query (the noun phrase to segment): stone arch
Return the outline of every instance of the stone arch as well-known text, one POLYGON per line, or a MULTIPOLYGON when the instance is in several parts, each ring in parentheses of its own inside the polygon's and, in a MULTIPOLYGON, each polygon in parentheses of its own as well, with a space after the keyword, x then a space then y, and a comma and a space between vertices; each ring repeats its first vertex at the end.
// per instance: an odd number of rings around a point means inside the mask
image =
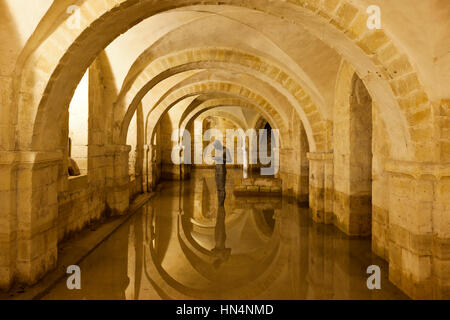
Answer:
MULTIPOLYGON (((164 1, 155 6, 152 1, 123 1, 118 5, 114 0, 94 4, 85 0, 80 7, 82 21, 80 33, 69 30, 65 23, 68 17, 59 20, 60 24, 54 27, 53 31, 30 56, 23 67, 20 85, 19 108, 25 110, 30 109, 31 116, 37 120, 31 125, 27 118, 19 119, 32 128, 18 136, 20 147, 44 148, 43 135, 47 124, 58 118, 60 105, 64 105, 73 87, 95 55, 118 35, 143 19, 156 13, 199 3, 195 1, 164 1), (55 52, 51 57, 47 57, 46 52, 55 52), (112 24, 111 19, 121 22, 112 24), (71 65, 70 71, 63 66, 71 65), (99 34, 104 35, 100 40, 99 34)), ((346 56, 355 55, 363 58, 360 69, 368 69, 369 75, 365 80, 384 79, 389 85, 375 80, 372 87, 385 90, 389 87, 390 98, 398 97, 385 106, 385 111, 397 112, 399 98, 414 92, 420 95, 422 104, 428 104, 428 98, 421 85, 417 74, 406 55, 400 52, 394 41, 382 30, 371 31, 364 27, 368 15, 360 8, 347 1, 304 1, 292 3, 261 1, 253 4, 235 0, 225 0, 220 4, 244 7, 269 13, 266 9, 268 5, 274 9, 270 13, 292 23, 301 24, 314 34, 321 34, 324 39, 346 56), (399 58, 387 62, 384 54, 388 50, 399 58), (284 15, 279 13, 279 6, 289 6, 293 11, 283 11, 284 15), (323 28, 312 27, 314 21, 325 27, 323 28), (378 65, 385 67, 384 71, 379 71, 378 65)), ((410 119, 414 112, 413 108, 416 101, 407 100, 404 104, 406 116, 401 120, 403 129, 394 133, 400 152, 399 157, 412 158, 409 134, 401 131, 405 129, 410 133, 410 129, 406 124, 408 120, 410 124, 425 125, 430 124, 431 119, 417 117, 410 119)), ((416 142, 416 156, 430 143, 423 140, 423 135, 416 135, 410 139, 416 142)), ((202 5, 216 4, 216 1, 203 1, 202 5)))
MULTIPOLYGON (((195 103, 195 101, 192 102, 190 107, 186 108, 188 112, 180 118, 180 122, 179 127, 182 132, 186 128, 188 128, 191 123, 204 112, 208 113, 218 107, 236 107, 236 106, 249 109, 258 112, 260 115, 260 108, 249 102, 242 99, 230 98, 222 97, 224 98, 213 98, 206 100, 201 103, 195 103)), ((285 143, 291 143, 291 141, 287 139, 289 131, 287 130, 280 130, 280 139, 284 139, 285 143)), ((243 130, 254 129, 251 125, 241 126, 243 130)), ((270 123, 270 121, 265 120, 264 116, 260 117, 264 119, 265 123, 270 123)), ((272 122, 270 127, 277 128, 272 122)))
POLYGON ((125 119, 121 125, 121 137, 125 131, 128 121, 133 113, 135 104, 141 100, 147 91, 154 86, 156 82, 173 74, 193 69, 207 69, 213 67, 223 67, 223 69, 240 71, 253 70, 253 73, 262 74, 267 78, 263 80, 274 78, 278 86, 277 90, 283 90, 288 94, 287 98, 299 114, 305 125, 310 140, 314 139, 318 149, 325 147, 326 127, 320 110, 308 95, 291 76, 276 66, 261 58, 247 53, 228 48, 199 48, 195 50, 186 50, 155 59, 151 60, 152 54, 147 53, 148 57, 142 55, 140 59, 151 61, 138 68, 142 63, 140 62, 133 66, 124 82, 116 107, 116 120, 125 119), (126 112, 125 116, 122 112, 126 112))
MULTIPOLYGON (((337 93, 337 101, 334 114, 335 118, 334 135, 340 138, 335 140, 333 145, 334 155, 334 198, 333 211, 335 218, 334 222, 341 230, 350 235, 366 236, 371 235, 372 227, 372 153, 373 104, 372 99, 363 82, 355 72, 349 72, 350 78, 346 77, 344 82, 338 86, 346 89, 337 93)), ((349 66, 342 66, 345 71, 349 66)))
POLYGON ((198 119, 203 119, 203 117, 209 117, 211 116, 223 118, 232 123, 237 129, 241 129, 245 130, 246 129, 246 125, 242 122, 243 121, 231 113, 227 111, 223 110, 214 110, 214 108, 213 108, 203 112, 198 115, 198 119))
MULTIPOLYGON (((207 100, 197 105, 194 105, 193 108, 188 108, 186 113, 181 116, 179 126, 181 130, 188 127, 189 123, 194 119, 202 112, 213 108, 220 107, 233 106, 237 106, 254 110, 259 112, 259 108, 253 104, 245 101, 241 99, 225 98, 219 99, 213 99, 207 100)), ((250 125, 249 128, 253 128, 250 125)))
POLYGON ((212 108, 199 113, 197 117, 198 119, 202 119, 204 117, 213 116, 225 118, 236 126, 236 128, 245 130, 246 129, 246 125, 242 121, 242 120, 237 117, 230 112, 223 110, 214 110, 214 108, 212 108))
MULTIPOLYGON (((214 83, 231 83, 226 77, 224 78, 220 76, 215 76, 215 72, 210 70, 199 73, 191 78, 186 80, 185 83, 182 82, 168 91, 163 97, 159 98, 159 102, 153 102, 152 105, 157 105, 167 97, 171 91, 182 88, 183 84, 186 85, 191 85, 204 82, 204 78, 209 79, 211 83, 213 78, 217 78, 214 83)), ((234 80, 238 85, 238 91, 242 92, 247 96, 253 99, 261 95, 257 92, 262 92, 266 89, 262 88, 256 88, 256 90, 245 88, 246 86, 246 81, 242 81, 241 76, 240 76, 234 80)), ((269 96, 270 100, 264 99, 273 105, 281 101, 274 100, 275 96, 269 96)), ((283 136, 287 137, 286 131, 283 132, 283 128, 279 126, 275 125, 281 132, 283 136)), ((285 112, 279 116, 286 121, 287 125, 287 113, 289 112, 285 112)), ((253 80, 253 78, 249 78, 250 84, 253 80)), ((279 93, 272 89, 276 94, 280 94, 279 93)), ((213 92, 209 94, 215 94, 213 92)), ((267 85, 263 85, 269 87, 267 85)), ((272 124, 274 123, 272 120, 272 124)), ((287 101, 284 102, 288 103, 287 101)))
POLYGON ((261 117, 255 119, 255 121, 251 126, 252 128, 259 129, 264 128, 264 127, 267 122, 267 121, 263 116, 259 116, 261 117))
MULTIPOLYGON (((7 92, 6 100, 12 107, 12 123, 19 123, 16 142, 11 139, 11 153, 2 154, 2 161, 18 162, 17 176, 5 174, 12 187, 18 178, 23 188, 14 190, 14 196, 10 196, 11 208, 7 205, 7 210, 18 211, 10 216, 20 230, 18 240, 4 251, 23 258, 14 266, 9 266, 19 279, 31 283, 46 270, 54 266, 56 254, 54 222, 58 218, 57 203, 57 167, 61 157, 59 145, 52 143, 52 134, 59 130, 71 92, 76 82, 104 46, 122 31, 145 18, 154 9, 154 13, 167 9, 197 4, 213 4, 213 2, 179 2, 160 1, 157 8, 150 0, 127 0, 95 2, 88 0, 77 0, 82 6, 82 29, 70 32, 62 28, 66 17, 53 11, 51 17, 57 19, 50 25, 49 15, 44 21, 47 26, 45 34, 40 34, 40 41, 31 41, 36 50, 30 50, 23 66, 19 63, 16 70, 17 81, 13 93, 7 92), (46 243, 43 247, 36 247, 30 252, 25 249, 34 243, 46 243), (15 98, 19 108, 13 110, 15 98), (102 20, 96 20, 102 14, 102 20), (22 152, 30 150, 38 152, 22 152)), ((389 207, 393 224, 406 229, 405 233, 411 239, 418 227, 422 228, 419 235, 429 242, 431 232, 435 242, 447 236, 444 219, 447 206, 445 165, 430 162, 439 159, 436 137, 446 139, 445 119, 439 117, 447 110, 432 110, 427 94, 420 83, 419 77, 409 61, 409 57, 399 51, 391 38, 383 31, 369 31, 364 27, 366 17, 358 11, 357 0, 300 1, 302 6, 297 6, 291 1, 242 1, 226 0, 221 3, 245 7, 250 3, 254 10, 264 10, 261 4, 268 4, 266 11, 287 21, 300 24, 318 37, 322 38, 355 65, 356 72, 376 99, 384 119, 391 143, 389 157, 404 160, 419 160, 423 162, 391 162, 389 167, 392 195, 389 207), (422 200, 433 206, 426 227, 433 231, 424 230, 420 211, 422 200), (436 226, 434 218, 443 219, 436 226), (414 186, 413 190, 404 187, 414 186)), ((124 160, 129 150, 123 146, 108 145, 101 153, 109 153, 107 174, 113 172, 114 178, 101 179, 108 182, 108 192, 115 210, 122 213, 128 206, 128 178, 120 176, 124 160), (115 188, 116 182, 122 189, 115 188)), ((404 277, 424 279, 430 265, 417 267, 409 262, 438 260, 440 255, 431 248, 420 248, 422 241, 409 243, 403 250, 405 259, 392 270, 403 272, 401 282, 405 285, 404 277)), ((438 263, 432 264, 432 276, 441 280, 446 277, 438 263)), ((331 159, 326 155, 315 155, 317 162, 331 159)), ((413 290, 422 290, 415 282, 413 290)), ((324 176, 328 176, 329 168, 325 168, 324 176)), ((7 89, 13 84, 7 79, 7 89)), ((444 160, 449 158, 442 149, 444 160)))
MULTIPOLYGON (((145 133, 150 137, 151 142, 155 133, 155 129, 161 118, 173 105, 189 96, 194 96, 199 94, 212 93, 219 93, 230 96, 235 98, 238 97, 247 101, 254 102, 248 106, 250 106, 254 103, 255 105, 259 106, 258 112, 264 114, 282 133, 288 129, 286 121, 278 112, 277 109, 261 96, 238 84, 228 82, 206 81, 207 82, 196 83, 180 89, 171 94, 154 108, 147 116, 145 133)), ((281 136, 281 145, 283 145, 283 140, 281 136)))

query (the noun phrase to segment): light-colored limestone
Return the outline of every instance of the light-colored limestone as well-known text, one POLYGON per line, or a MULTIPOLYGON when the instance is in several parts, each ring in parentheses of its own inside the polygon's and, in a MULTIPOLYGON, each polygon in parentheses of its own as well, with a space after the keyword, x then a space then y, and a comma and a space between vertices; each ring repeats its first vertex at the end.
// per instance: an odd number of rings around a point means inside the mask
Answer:
MULTIPOLYGON (((191 144, 193 152, 204 147, 205 118, 210 116, 219 119, 221 129, 238 127, 261 129, 267 123, 281 132, 279 179, 283 195, 309 204, 315 222, 334 224, 349 235, 372 235, 372 250, 390 263, 390 280, 414 298, 448 298, 450 291, 449 267, 450 207, 450 117, 448 75, 448 3, 428 6, 419 0, 414 0, 407 6, 400 1, 338 0, 247 1, 243 0, 204 1, 140 0, 87 0, 80 3, 80 28, 71 29, 64 1, 41 0, 42 6, 35 10, 22 0, 6 0, 0 4, 0 33, 5 44, 0 50, 0 286, 7 289, 15 280, 30 284, 37 281, 56 265, 58 243, 105 214, 125 214, 131 199, 139 193, 153 190, 161 178, 188 179, 191 166, 171 164, 172 128, 186 128, 197 142, 191 144), (366 7, 372 4, 380 5, 383 13, 383 29, 368 30, 366 7), (76 139, 71 153, 82 169, 82 176, 70 179, 67 174, 67 142, 69 135, 76 139)), ((247 186, 265 192, 280 187, 257 184, 247 186)))

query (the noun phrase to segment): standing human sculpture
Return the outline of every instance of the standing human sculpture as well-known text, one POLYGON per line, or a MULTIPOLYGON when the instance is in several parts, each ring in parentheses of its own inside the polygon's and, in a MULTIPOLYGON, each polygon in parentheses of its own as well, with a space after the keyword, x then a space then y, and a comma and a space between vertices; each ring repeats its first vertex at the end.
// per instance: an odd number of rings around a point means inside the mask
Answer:
POLYGON ((214 142, 215 154, 214 159, 215 163, 215 178, 218 196, 218 203, 219 207, 223 206, 225 201, 226 195, 226 174, 227 176, 226 163, 231 161, 231 154, 227 148, 223 147, 222 143, 217 140, 214 142))

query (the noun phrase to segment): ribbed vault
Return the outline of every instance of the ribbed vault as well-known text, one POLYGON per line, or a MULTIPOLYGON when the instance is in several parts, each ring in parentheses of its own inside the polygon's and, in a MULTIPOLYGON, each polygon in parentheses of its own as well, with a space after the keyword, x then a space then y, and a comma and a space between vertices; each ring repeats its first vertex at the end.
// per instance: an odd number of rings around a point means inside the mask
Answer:
MULTIPOLYGON (((200 168, 174 162, 171 157, 178 141, 172 141, 174 130, 180 129, 201 141, 205 131, 218 122, 222 128, 260 129, 268 125, 280 132, 280 145, 271 149, 279 158, 279 170, 269 179, 278 185, 270 190, 309 205, 312 217, 317 223, 332 223, 349 235, 372 235, 372 251, 389 262, 389 279, 412 297, 448 297, 450 257, 442 248, 450 247, 450 170, 450 54, 450 4, 441 0, 201 0, 42 0, 38 9, 24 0, 4 0, 0 5, 0 34, 6 45, 0 48, 0 249, 5 254, 0 262, 0 287, 9 288, 15 280, 33 285, 57 264, 59 242, 105 214, 125 214, 137 195, 153 191, 161 179, 189 179, 190 170, 200 168), (382 27, 373 29, 367 25, 371 4, 382 10, 382 27), (78 163, 83 175, 73 176, 78 163)), ((151 267, 160 275, 160 282, 169 277, 159 264, 151 267)), ((241 190, 269 190, 252 185, 241 190)), ((150 246, 146 259, 156 254, 150 246)), ((269 270, 281 270, 280 264, 269 270)))

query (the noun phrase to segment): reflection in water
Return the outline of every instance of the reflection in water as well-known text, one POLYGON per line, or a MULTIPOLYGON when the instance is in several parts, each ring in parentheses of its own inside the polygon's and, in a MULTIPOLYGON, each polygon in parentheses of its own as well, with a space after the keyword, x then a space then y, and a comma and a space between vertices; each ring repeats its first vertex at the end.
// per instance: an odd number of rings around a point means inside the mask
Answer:
POLYGON ((216 163, 215 168, 215 177, 218 199, 218 207, 215 228, 215 246, 211 251, 216 258, 213 264, 216 268, 219 268, 221 264, 229 259, 231 253, 231 249, 226 247, 225 243, 226 241, 226 234, 225 219, 226 215, 224 205, 226 197, 226 178, 227 174, 226 163, 231 157, 228 149, 223 147, 220 142, 216 140, 214 143, 216 156, 214 158, 216 163), (216 153, 220 153, 219 157, 216 153))
POLYGON ((215 232, 215 246, 212 250, 212 253, 218 258, 214 262, 214 267, 219 268, 221 264, 229 259, 231 252, 231 248, 226 248, 225 241, 226 243, 226 236, 225 217, 226 215, 224 206, 219 206, 217 215, 216 219, 215 232))
MULTIPOLYGON (((52 289, 45 299, 401 299, 406 297, 387 280, 388 267, 386 263, 371 253, 370 240, 350 239, 332 226, 315 224, 311 220, 307 209, 276 198, 236 198, 231 193, 222 206, 218 206, 214 170, 198 170, 193 172, 192 179, 183 183, 165 182, 162 191, 86 258, 80 265, 82 272, 82 290, 68 290, 64 279, 52 289), (373 264, 380 265, 382 272, 382 289, 371 291, 366 288, 367 267, 373 264)), ((242 172, 229 169, 226 189, 231 188, 234 180, 242 172)))

